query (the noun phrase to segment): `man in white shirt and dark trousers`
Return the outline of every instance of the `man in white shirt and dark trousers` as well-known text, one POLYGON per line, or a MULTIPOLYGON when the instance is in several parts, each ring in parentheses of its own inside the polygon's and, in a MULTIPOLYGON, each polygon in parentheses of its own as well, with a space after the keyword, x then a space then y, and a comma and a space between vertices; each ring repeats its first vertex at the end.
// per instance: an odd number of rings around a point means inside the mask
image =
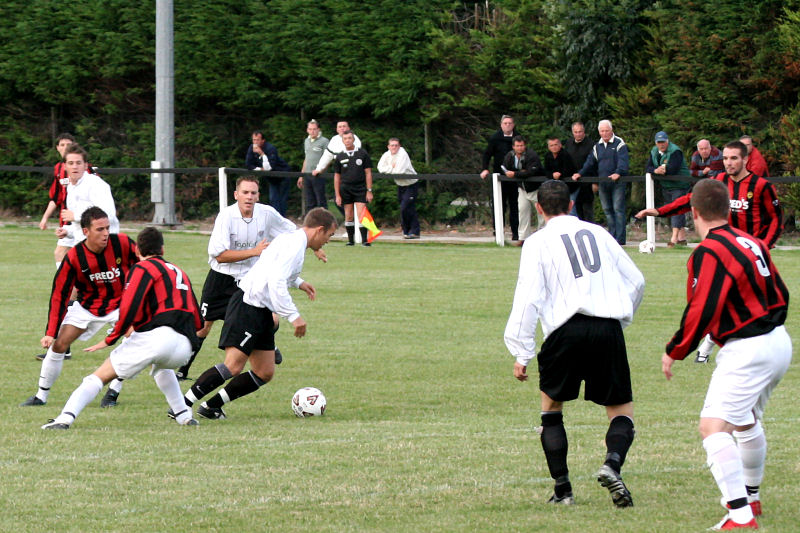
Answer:
MULTIPOLYGON (((394 178, 398 188, 398 199, 400 206, 401 223, 404 239, 420 239, 420 227, 415 204, 418 193, 418 178, 394 178)), ((415 175, 416 172, 407 153, 400 143, 399 139, 393 137, 388 140, 387 151, 382 156, 378 163, 378 172, 385 174, 406 174, 415 175)))
POLYGON ((300 277, 307 247, 317 252, 328 242, 336 228, 335 217, 323 208, 315 208, 306 215, 303 227, 276 237, 259 257, 254 265, 239 282, 239 287, 231 298, 227 309, 218 347, 225 350, 225 361, 206 370, 185 395, 186 405, 191 406, 230 379, 229 383, 215 395, 198 407, 197 414, 209 419, 222 419, 226 417, 222 405, 256 391, 272 379, 275 369, 275 354, 273 312, 293 324, 295 337, 303 337, 306 332, 306 322, 301 316, 289 293, 289 287, 297 288, 305 292, 312 301, 317 297, 315 288, 300 277), (244 365, 249 362, 251 371, 243 374, 244 365))
POLYGON ((619 473, 634 438, 633 405, 630 373, 622 328, 630 324, 643 296, 644 277, 627 254, 608 232, 598 226, 567 215, 571 206, 568 186, 562 182, 553 180, 544 183, 539 187, 536 208, 545 218, 546 226, 528 238, 523 246, 518 280, 512 309, 504 334, 505 343, 515 359, 514 376, 521 381, 527 380, 526 368, 535 355, 536 322, 541 321, 544 338, 538 362, 542 409, 541 441, 550 473, 556 484, 550 503, 573 505, 574 500, 567 464, 568 442, 562 415, 563 403, 578 398, 581 382, 585 382, 585 400, 605 406, 610 423, 605 438, 607 453, 605 462, 596 474, 600 484, 609 490, 614 504, 618 507, 633 506, 632 498, 619 473))

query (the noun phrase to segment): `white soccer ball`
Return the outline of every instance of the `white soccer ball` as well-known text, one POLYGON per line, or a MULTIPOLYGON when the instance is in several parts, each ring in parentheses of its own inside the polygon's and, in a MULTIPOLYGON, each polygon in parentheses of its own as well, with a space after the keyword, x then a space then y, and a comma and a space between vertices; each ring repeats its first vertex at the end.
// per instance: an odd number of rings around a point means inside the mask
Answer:
POLYGON ((291 403, 292 410, 296 416, 301 418, 315 416, 322 416, 325 411, 327 402, 325 396, 319 389, 312 387, 305 387, 298 390, 293 396, 291 403))
POLYGON ((654 243, 648 240, 645 240, 640 242, 639 247, 639 252, 642 253, 654 253, 655 247, 654 243))

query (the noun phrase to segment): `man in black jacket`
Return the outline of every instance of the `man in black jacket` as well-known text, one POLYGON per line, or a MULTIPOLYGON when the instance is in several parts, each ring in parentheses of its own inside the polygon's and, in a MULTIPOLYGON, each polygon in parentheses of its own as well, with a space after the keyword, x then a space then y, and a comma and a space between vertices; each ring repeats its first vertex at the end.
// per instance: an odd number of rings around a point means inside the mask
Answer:
MULTIPOLYGON (((489 137, 487 148, 483 155, 481 178, 485 179, 489 174, 489 161, 493 158, 493 173, 503 174, 501 167, 505 156, 512 148, 512 139, 516 134, 514 120, 509 114, 501 117, 500 129, 489 137)), ((502 204, 508 213, 512 236, 512 240, 519 241, 518 226, 519 218, 517 184, 510 182, 501 182, 502 198, 502 204)))
MULTIPOLYGON (((585 161, 591 151, 594 144, 594 140, 586 136, 584 124, 580 122, 576 122, 571 125, 572 138, 565 141, 564 148, 571 158, 578 169, 582 168, 585 161)), ((577 194, 571 189, 571 200, 575 203, 570 214, 578 216, 582 220, 590 222, 594 222, 594 200, 597 184, 584 183, 579 186, 577 194)))
MULTIPOLYGON (((502 166, 506 177, 522 180, 534 176, 544 176, 543 168, 537 153, 532 149, 528 149, 524 137, 518 135, 513 137, 512 150, 507 153, 503 161, 502 166)), ((521 246, 523 240, 533 232, 531 228, 531 217, 537 197, 537 192, 541 182, 522 182, 518 184, 509 181, 511 185, 518 186, 519 231, 522 240, 515 239, 515 245, 521 246)), ((539 220, 539 227, 543 222, 539 220)))

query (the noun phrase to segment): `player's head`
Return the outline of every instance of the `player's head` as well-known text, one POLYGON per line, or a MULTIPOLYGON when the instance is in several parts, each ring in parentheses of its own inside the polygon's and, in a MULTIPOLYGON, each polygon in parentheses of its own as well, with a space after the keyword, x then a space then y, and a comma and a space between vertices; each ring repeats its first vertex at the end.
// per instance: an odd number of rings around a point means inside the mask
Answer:
POLYGON ((137 246, 139 257, 145 257, 163 255, 164 243, 163 235, 157 227, 149 226, 143 229, 137 236, 137 246))
POLYGON ((110 230, 110 224, 107 213, 97 206, 92 206, 83 212, 80 220, 82 231, 86 239, 86 243, 90 250, 97 252, 104 250, 107 244, 110 230))
POLYGON ((59 153, 63 159, 67 147, 71 144, 75 142, 75 138, 71 134, 67 133, 61 133, 56 139, 56 148, 59 153))
POLYGON ((341 138, 344 145, 347 150, 351 150, 355 148, 354 136, 353 131, 348 130, 341 134, 341 138))
POLYGON ((723 150, 723 164, 728 175, 734 176, 738 176, 746 172, 746 165, 748 157, 747 147, 741 141, 733 141, 726 144, 723 150))
POLYGON ((234 193, 234 198, 239 206, 240 210, 244 213, 252 213, 255 203, 257 203, 259 199, 259 186, 257 178, 250 176, 242 176, 237 179, 236 186, 234 193))
POLYGON ((77 182, 87 169, 88 154, 78 143, 71 143, 66 148, 64 154, 64 165, 69 176, 73 182, 77 182))
POLYGON ((558 180, 547 180, 538 188, 538 198, 537 205, 540 207, 544 214, 550 217, 565 214, 568 212, 570 205, 570 199, 569 190, 566 184, 558 180))
POLYGON ((728 189, 721 181, 706 178, 699 181, 695 184, 692 190, 691 205, 695 213, 707 221, 718 220, 728 220, 730 209, 730 198, 728 189))
POLYGON ((308 247, 316 251, 329 241, 336 229, 337 225, 336 220, 332 213, 326 209, 321 207, 317 207, 309 211, 305 217, 303 222, 303 226, 308 236, 308 247))

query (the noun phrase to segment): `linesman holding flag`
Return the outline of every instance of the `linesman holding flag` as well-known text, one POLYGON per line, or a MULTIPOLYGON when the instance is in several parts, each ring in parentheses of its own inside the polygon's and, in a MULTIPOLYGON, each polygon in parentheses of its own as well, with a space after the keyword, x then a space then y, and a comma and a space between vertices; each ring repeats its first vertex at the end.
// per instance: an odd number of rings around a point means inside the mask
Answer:
MULTIPOLYGON (((354 135, 350 130, 342 134, 342 139, 345 147, 344 151, 336 155, 334 162, 334 185, 336 204, 344 208, 345 222, 345 227, 348 237, 347 246, 353 246, 355 234, 354 205, 361 219, 367 203, 371 202, 373 198, 372 185, 372 163, 369 154, 362 148, 356 148, 354 140, 354 135)), ((368 238, 367 227, 360 228, 362 246, 371 246, 368 238)))

